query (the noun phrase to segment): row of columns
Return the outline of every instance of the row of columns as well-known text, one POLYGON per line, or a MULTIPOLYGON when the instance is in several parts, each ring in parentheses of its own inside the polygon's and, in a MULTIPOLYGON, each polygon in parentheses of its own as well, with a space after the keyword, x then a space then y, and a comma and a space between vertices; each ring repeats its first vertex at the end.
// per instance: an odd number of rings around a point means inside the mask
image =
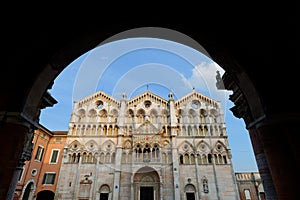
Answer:
POLYGON ((225 127, 224 129, 218 126, 210 125, 203 125, 197 124, 199 125, 179 125, 177 131, 177 135, 180 136, 218 136, 222 136, 226 135, 225 131, 225 127))

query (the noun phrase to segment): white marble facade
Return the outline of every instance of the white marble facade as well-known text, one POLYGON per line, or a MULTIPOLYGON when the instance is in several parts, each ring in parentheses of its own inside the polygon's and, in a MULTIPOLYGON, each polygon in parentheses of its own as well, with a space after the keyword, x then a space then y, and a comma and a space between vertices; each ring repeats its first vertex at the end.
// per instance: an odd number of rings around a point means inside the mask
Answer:
POLYGON ((172 93, 165 99, 147 90, 143 93, 129 100, 124 93, 121 99, 117 99, 101 91, 74 103, 62 164, 55 197, 57 199, 88 199, 103 200, 107 199, 134 200, 153 200, 186 199, 190 200, 209 199, 238 199, 238 195, 235 177, 231 162, 231 155, 222 108, 220 102, 194 91, 175 101, 172 93))

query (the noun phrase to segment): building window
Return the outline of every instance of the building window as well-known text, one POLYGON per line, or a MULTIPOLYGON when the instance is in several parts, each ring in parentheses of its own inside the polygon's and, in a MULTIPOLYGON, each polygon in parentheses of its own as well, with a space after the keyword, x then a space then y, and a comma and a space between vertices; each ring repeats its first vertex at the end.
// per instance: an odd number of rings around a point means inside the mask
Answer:
POLYGON ((200 102, 198 100, 194 100, 193 102, 192 100, 192 108, 196 109, 199 108, 200 102))
POLYGON ((56 175, 57 174, 53 172, 51 173, 47 173, 47 171, 44 175, 43 179, 42 184, 54 184, 56 175))
POLYGON ((40 146, 39 145, 35 156, 35 160, 40 161, 42 160, 42 158, 44 151, 44 147, 40 146))
POLYGON ((247 200, 251 200, 251 197, 250 192, 247 188, 245 191, 244 189, 245 199, 247 200))
POLYGON ((180 155, 179 160, 179 164, 184 164, 183 157, 183 155, 180 155))
POLYGON ((211 164, 212 164, 212 155, 210 154, 208 154, 208 163, 211 164))
POLYGON ((145 108, 149 108, 151 105, 151 101, 147 100, 144 102, 144 104, 145 108))
POLYGON ((59 152, 59 150, 55 149, 53 149, 51 155, 50 163, 57 163, 59 152))
POLYGON ((103 102, 100 100, 99 99, 96 103, 96 107, 99 109, 101 109, 103 106, 103 102))
POLYGON ((37 170, 36 169, 32 169, 31 174, 32 176, 36 176, 37 172, 37 170))

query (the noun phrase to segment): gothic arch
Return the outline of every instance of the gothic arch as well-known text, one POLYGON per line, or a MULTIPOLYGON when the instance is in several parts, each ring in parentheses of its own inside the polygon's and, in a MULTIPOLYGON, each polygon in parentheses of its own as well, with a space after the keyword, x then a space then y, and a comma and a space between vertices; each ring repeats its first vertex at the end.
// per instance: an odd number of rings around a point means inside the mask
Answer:
POLYGON ((106 149, 100 149, 103 151, 115 151, 115 147, 116 145, 113 141, 109 139, 110 140, 108 140, 102 143, 104 144, 100 145, 106 149))
POLYGON ((84 144, 86 145, 84 145, 86 150, 91 151, 93 152, 98 150, 98 146, 96 141, 92 139, 90 140, 89 140, 84 144))
POLYGON ((187 152, 187 151, 189 152, 194 151, 194 147, 193 144, 188 141, 184 140, 186 141, 181 142, 178 146, 178 152, 187 152))
POLYGON ((219 145, 223 148, 222 151, 227 150, 227 149, 226 145, 221 141, 220 140, 216 141, 213 147, 214 150, 218 150, 219 149, 218 146, 219 145))
POLYGON ((205 151, 210 151, 211 147, 211 145, 206 142, 207 141, 202 140, 197 143, 199 144, 196 144, 196 149, 202 151, 207 150, 205 151), (203 147, 202 144, 205 145, 203 149, 203 147))
POLYGON ((77 140, 75 140, 71 142, 68 146, 69 150, 77 151, 81 149, 82 148, 82 144, 77 140))

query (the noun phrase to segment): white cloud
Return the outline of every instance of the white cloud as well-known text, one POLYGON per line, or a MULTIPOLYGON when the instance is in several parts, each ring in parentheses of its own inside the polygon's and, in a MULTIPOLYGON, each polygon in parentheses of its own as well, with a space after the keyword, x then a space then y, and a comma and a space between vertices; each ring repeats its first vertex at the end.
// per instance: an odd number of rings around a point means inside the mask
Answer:
POLYGON ((228 95, 230 91, 217 89, 216 84, 216 75, 218 70, 222 76, 223 75, 225 71, 218 65, 214 62, 213 61, 211 62, 202 62, 197 65, 193 68, 191 77, 188 80, 191 85, 197 90, 202 93, 203 93, 212 98, 221 102, 223 108, 224 110, 226 106, 226 102, 228 99, 228 95))

